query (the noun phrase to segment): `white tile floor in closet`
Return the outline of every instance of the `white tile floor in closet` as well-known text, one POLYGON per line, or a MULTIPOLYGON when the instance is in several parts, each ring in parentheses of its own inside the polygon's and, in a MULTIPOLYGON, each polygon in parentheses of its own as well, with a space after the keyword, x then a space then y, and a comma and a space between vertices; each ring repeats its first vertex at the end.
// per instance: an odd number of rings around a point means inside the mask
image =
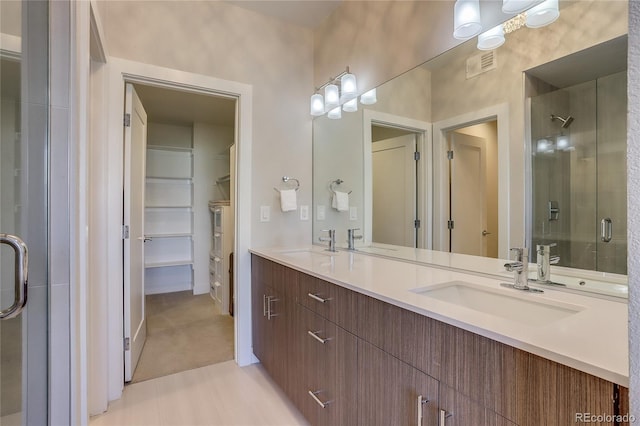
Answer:
POLYGON ((308 425, 299 412, 272 381, 260 365, 252 365, 241 369, 233 360, 221 363, 126 386, 122 398, 111 403, 107 412, 91 419, 90 426, 167 425, 240 425, 246 426, 271 425, 308 425))

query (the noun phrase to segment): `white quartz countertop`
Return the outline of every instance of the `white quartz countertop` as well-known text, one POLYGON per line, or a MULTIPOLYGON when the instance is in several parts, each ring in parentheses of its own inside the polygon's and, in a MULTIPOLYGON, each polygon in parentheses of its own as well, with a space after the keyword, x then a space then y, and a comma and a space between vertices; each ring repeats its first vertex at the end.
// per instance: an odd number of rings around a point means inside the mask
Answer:
POLYGON ((317 246, 295 248, 258 248, 249 250, 253 253, 300 271, 355 291, 526 351, 619 384, 628 387, 628 310, 626 301, 591 296, 541 287, 545 293, 528 293, 502 287, 500 283, 506 281, 475 274, 411 263, 347 251, 330 253, 317 246), (479 289, 481 295, 487 292, 508 302, 519 299, 530 305, 560 307, 557 318, 552 310, 535 318, 522 309, 513 315, 500 304, 490 313, 432 296, 431 292, 453 281, 465 283, 471 289, 479 289))

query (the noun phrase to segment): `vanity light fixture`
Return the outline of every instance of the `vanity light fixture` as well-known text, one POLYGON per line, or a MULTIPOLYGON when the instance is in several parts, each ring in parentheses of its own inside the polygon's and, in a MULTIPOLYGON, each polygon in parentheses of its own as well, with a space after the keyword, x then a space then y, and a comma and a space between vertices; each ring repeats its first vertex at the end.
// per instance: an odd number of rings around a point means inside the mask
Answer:
POLYGON ((325 88, 325 109, 328 111, 338 106, 340 101, 339 92, 338 86, 334 84, 328 84, 325 88))
POLYGON ((361 95, 360 100, 360 102, 364 105, 371 105, 376 103, 377 101, 377 93, 376 88, 375 88, 368 91, 361 95))
MULTIPOLYGON (((319 116, 327 113, 328 118, 335 119, 341 118, 341 111, 350 112, 354 112, 358 110, 358 92, 356 76, 350 72, 349 67, 346 67, 345 71, 336 76, 331 78, 325 83, 315 89, 315 93, 310 97, 310 114, 313 116, 319 116), (321 93, 324 89, 324 98, 321 93)), ((362 104, 370 105, 376 103, 376 89, 373 89, 361 95, 360 100, 362 104)))
POLYGON ((479 0, 457 0, 454 6, 454 29, 453 36, 457 39, 465 40, 477 35, 481 32, 482 28, 480 17, 480 11, 479 0))
POLYGON ((520 13, 530 8, 535 4, 540 2, 540 0, 503 0, 502 11, 507 14, 516 13, 520 13))
POLYGON ((356 112, 358 109, 358 101, 357 97, 356 97, 352 99, 343 104, 343 110, 346 112, 356 112))
POLYGON ((477 47, 480 50, 491 50, 495 49, 504 44, 505 40, 503 26, 499 25, 483 33, 478 36, 477 47))
POLYGON ((327 117, 331 119, 340 119, 341 117, 341 108, 342 107, 338 106, 332 109, 327 113, 327 117))
POLYGON ((526 26, 530 28, 539 28, 550 24, 557 20, 560 14, 559 9, 558 0, 546 0, 541 3, 528 10, 526 13, 526 26))
POLYGON ((324 109, 324 100, 322 95, 317 93, 315 93, 315 94, 311 96, 310 105, 310 114, 314 116, 318 116, 324 114, 325 110, 324 109))

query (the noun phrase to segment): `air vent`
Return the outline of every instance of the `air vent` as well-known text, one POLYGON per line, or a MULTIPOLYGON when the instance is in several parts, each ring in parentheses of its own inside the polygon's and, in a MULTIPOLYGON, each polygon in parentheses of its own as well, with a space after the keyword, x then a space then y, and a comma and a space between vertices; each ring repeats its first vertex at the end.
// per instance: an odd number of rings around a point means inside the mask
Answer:
POLYGON ((492 70, 497 68, 497 55, 495 50, 485 52, 471 57, 467 60, 466 65, 466 78, 469 79, 477 76, 488 71, 492 70))

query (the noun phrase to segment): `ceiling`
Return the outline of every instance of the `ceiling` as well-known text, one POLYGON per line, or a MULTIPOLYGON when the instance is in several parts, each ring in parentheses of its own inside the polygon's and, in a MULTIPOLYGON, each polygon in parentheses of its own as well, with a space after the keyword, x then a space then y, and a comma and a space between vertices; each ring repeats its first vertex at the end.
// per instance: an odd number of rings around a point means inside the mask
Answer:
POLYGON ((161 122, 169 124, 175 124, 188 125, 197 122, 220 126, 234 126, 235 118, 235 99, 218 96, 192 93, 151 86, 135 84, 135 88, 147 113, 149 121, 161 122))
POLYGON ((342 4, 342 0, 299 0, 295 1, 287 0, 226 0, 227 2, 239 7, 250 10, 290 23, 312 29, 316 28, 325 19, 338 7, 342 4))

